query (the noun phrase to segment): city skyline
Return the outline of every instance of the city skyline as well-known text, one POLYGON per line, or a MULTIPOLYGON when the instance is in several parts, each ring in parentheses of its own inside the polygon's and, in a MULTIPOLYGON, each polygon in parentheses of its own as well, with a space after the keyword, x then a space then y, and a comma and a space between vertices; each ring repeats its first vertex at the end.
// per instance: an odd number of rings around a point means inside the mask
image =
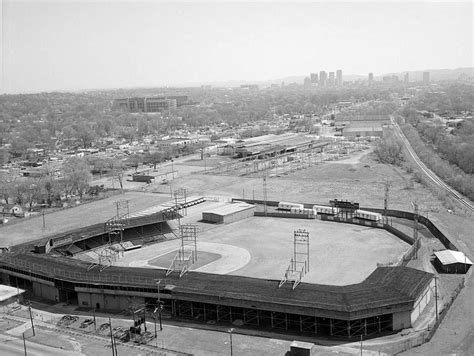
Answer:
POLYGON ((447 3, 430 2, 344 3, 231 3, 128 2, 121 3, 110 1, 106 3, 77 1, 32 3, 3 0, 1 9, 2 27, 2 68, 0 93, 9 93, 130 87, 176 86, 229 81, 263 81, 324 71, 342 70, 344 77, 355 75, 367 76, 370 71, 377 77, 388 73, 447 68, 472 67, 472 6, 471 2, 447 3))

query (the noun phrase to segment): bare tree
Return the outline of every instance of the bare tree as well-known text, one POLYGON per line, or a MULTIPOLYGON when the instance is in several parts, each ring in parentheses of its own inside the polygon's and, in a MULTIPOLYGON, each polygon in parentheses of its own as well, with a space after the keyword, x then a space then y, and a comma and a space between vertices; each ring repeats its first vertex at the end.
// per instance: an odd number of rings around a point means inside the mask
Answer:
POLYGON ((81 158, 76 157, 72 157, 63 163, 62 169, 63 177, 63 185, 66 196, 72 192, 76 192, 82 198, 83 194, 88 190, 91 177, 90 168, 86 160, 81 158))
POLYGON ((123 194, 123 181, 125 174, 125 168, 126 170, 124 163, 120 160, 112 160, 109 162, 110 166, 109 166, 112 172, 113 176, 113 178, 117 178, 118 181, 122 192, 123 194))

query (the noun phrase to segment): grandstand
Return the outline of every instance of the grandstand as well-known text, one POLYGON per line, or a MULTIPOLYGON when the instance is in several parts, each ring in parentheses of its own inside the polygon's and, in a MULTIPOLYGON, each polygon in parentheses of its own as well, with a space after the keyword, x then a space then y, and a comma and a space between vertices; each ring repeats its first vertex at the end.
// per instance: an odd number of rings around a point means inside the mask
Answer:
POLYGON ((347 338, 372 335, 399 330, 409 326, 417 318, 420 303, 424 305, 431 299, 433 288, 433 274, 405 267, 379 267, 361 283, 344 286, 336 286, 302 283, 296 288, 278 288, 279 281, 237 276, 189 272, 183 279, 176 275, 166 275, 166 270, 112 266, 106 269, 91 268, 83 261, 46 255, 25 254, 3 257, 2 270, 23 286, 36 290, 45 298, 57 295, 77 301, 78 305, 101 309, 119 309, 123 305, 127 305, 129 297, 157 303, 157 280, 167 281, 159 285, 161 300, 167 312, 178 318, 190 318, 194 320, 225 322, 240 320, 248 327, 268 328, 309 335, 326 335, 347 338), (42 288, 34 287, 41 284, 42 288))
POLYGON ((93 250, 109 243, 120 242, 122 240, 134 241, 138 243, 145 244, 167 239, 176 238, 170 225, 171 221, 182 217, 179 213, 180 210, 205 202, 205 198, 198 196, 192 196, 177 204, 173 201, 145 209, 134 213, 128 214, 124 217, 113 217, 105 222, 43 238, 33 243, 27 243, 19 245, 13 247, 13 251, 17 251, 34 250, 38 253, 47 253, 52 248, 54 252, 64 255, 70 256, 82 253, 82 251, 93 250), (120 239, 113 238, 107 228, 109 222, 116 224, 120 222, 123 219, 123 233, 120 239))

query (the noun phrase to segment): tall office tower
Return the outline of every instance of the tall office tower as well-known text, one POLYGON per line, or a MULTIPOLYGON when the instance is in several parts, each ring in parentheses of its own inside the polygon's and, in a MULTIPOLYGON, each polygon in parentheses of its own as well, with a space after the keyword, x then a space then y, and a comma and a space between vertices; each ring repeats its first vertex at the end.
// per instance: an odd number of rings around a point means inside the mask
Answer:
POLYGON ((342 70, 337 70, 336 73, 336 83, 338 86, 342 86, 342 70))
POLYGON ((409 83, 409 74, 407 71, 404 76, 404 83, 409 83))
POLYGON ((423 83, 425 84, 429 84, 430 80, 430 72, 423 72, 423 83))
POLYGON ((311 83, 316 84, 318 83, 318 74, 316 73, 311 73, 310 75, 311 83))
POLYGON ((311 86, 311 81, 310 77, 305 77, 304 80, 304 87, 306 88, 310 88, 311 86))
POLYGON ((320 71, 319 76, 319 85, 322 86, 326 86, 327 82, 327 73, 324 71, 320 71))
POLYGON ((328 86, 334 86, 335 82, 335 72, 329 72, 329 75, 328 86))
POLYGON ((368 76, 368 80, 369 84, 372 84, 373 82, 373 73, 369 73, 368 76))

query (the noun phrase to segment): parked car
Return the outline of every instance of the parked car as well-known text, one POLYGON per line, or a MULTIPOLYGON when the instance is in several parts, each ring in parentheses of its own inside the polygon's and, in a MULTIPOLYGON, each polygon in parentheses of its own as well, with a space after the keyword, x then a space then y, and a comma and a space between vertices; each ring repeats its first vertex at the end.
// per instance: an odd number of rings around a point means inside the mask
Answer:
POLYGON ((92 319, 87 319, 85 320, 81 323, 80 328, 85 328, 94 323, 94 320, 92 319))
POLYGON ((66 315, 62 317, 57 324, 57 325, 68 326, 72 325, 75 322, 80 318, 76 316, 66 315))

